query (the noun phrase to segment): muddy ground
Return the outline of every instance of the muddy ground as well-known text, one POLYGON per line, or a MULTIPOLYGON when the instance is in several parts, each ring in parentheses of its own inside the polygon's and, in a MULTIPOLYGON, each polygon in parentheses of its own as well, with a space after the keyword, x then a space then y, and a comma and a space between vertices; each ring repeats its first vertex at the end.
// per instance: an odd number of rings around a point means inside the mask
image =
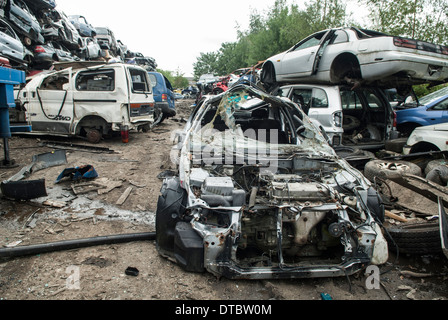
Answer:
MULTIPOLYGON (((76 249, 12 258, 0 258, 0 300, 242 300, 322 300, 324 294, 334 300, 448 300, 448 260, 442 255, 415 256, 390 254, 389 262, 381 267, 381 286, 377 289, 369 289, 367 275, 361 273, 350 277, 314 279, 237 281, 217 278, 210 274, 187 273, 175 264, 160 256, 156 250, 154 241, 149 240, 76 249), (137 276, 127 275, 124 271, 129 267, 137 268, 139 272, 137 276)), ((113 153, 76 149, 66 151, 68 163, 34 172, 27 179, 45 179, 48 196, 26 201, 14 201, 2 198, 0 204, 0 246, 17 246, 99 236, 154 231, 154 214, 162 181, 158 176, 163 171, 175 168, 170 159, 173 131, 182 129, 190 111, 191 99, 178 103, 178 116, 168 119, 149 132, 132 133, 128 144, 123 144, 120 137, 104 140, 97 146, 110 149, 113 153), (75 195, 71 187, 71 181, 64 179, 58 185, 54 182, 63 169, 85 164, 93 165, 98 174, 96 181, 110 186, 110 190, 102 194, 95 190, 83 194, 75 195), (133 187, 122 205, 116 203, 129 187, 133 187), (46 200, 53 200, 60 208, 41 204, 46 200)), ((11 157, 19 167, 0 170, 0 179, 5 180, 30 163, 33 155, 49 152, 56 150, 43 142, 51 141, 90 145, 81 139, 66 140, 49 137, 14 137, 9 140, 11 157)))

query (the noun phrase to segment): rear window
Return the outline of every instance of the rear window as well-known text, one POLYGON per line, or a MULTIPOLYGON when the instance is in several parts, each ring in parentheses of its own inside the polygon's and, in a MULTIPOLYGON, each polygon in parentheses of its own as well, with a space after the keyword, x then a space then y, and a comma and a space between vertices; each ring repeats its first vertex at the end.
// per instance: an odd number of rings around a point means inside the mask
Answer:
POLYGON ((131 78, 132 84, 132 91, 135 92, 151 92, 150 86, 147 80, 147 75, 146 71, 137 69, 130 68, 129 70, 131 78))
POLYGON ((155 75, 153 74, 148 74, 150 79, 151 85, 153 87, 155 87, 157 84, 157 79, 155 75))
POLYGON ((80 72, 77 77, 76 82, 76 87, 78 91, 114 91, 115 87, 115 74, 114 70, 110 69, 105 70, 85 71, 80 72))

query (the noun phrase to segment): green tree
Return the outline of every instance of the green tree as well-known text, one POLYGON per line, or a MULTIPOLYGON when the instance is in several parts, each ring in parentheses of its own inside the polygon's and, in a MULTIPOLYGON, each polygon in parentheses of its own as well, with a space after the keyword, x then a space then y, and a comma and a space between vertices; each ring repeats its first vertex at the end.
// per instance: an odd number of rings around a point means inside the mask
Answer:
POLYGON ((155 71, 159 72, 165 76, 169 81, 173 87, 174 88, 183 88, 187 87, 189 83, 187 78, 185 78, 183 73, 178 69, 176 71, 174 75, 172 71, 158 69, 155 71))
POLYGON ((288 6, 286 0, 276 0, 266 15, 261 15, 255 9, 250 13, 248 30, 241 30, 237 27, 237 41, 229 43, 223 43, 217 52, 201 53, 194 65, 194 74, 196 79, 203 73, 213 73, 219 75, 225 75, 237 69, 251 66, 277 53, 287 50, 300 40, 315 32, 328 28, 344 25, 347 21, 346 6, 342 0, 313 0, 305 4, 305 9, 300 9, 298 5, 294 4, 288 6))
POLYGON ((371 18, 372 29, 394 35, 399 35, 440 44, 448 44, 448 0, 360 0, 360 3, 366 4, 372 13, 371 18))
POLYGON ((217 65, 218 53, 216 52, 203 53, 201 52, 199 57, 197 57, 197 61, 193 64, 193 71, 195 80, 196 80, 203 74, 213 73, 213 74, 217 73, 217 65))

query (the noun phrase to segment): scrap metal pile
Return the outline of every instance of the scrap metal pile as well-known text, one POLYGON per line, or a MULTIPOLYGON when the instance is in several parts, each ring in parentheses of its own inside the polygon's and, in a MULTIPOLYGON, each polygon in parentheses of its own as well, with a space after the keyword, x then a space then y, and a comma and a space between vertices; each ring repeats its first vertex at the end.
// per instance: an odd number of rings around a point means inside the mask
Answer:
POLYGON ((0 31, 2 35, 0 48, 0 65, 7 66, 26 71, 29 75, 51 69, 55 62, 90 61, 94 60, 105 61, 121 61, 127 63, 139 65, 152 72, 157 66, 155 59, 130 50, 120 40, 115 38, 113 31, 108 28, 99 26, 95 27, 89 24, 85 17, 78 15, 68 15, 57 9, 55 0, 11 0, 7 1, 0 1, 0 31))

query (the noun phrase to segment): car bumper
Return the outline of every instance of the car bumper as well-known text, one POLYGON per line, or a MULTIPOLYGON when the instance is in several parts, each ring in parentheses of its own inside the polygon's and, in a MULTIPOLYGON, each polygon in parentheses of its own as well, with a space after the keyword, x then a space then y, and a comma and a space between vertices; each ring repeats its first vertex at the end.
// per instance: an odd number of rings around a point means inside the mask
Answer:
POLYGON ((156 107, 158 107, 161 111, 162 109, 163 114, 164 114, 171 117, 176 115, 176 111, 172 108, 171 109, 168 103, 169 102, 155 102, 156 107))
POLYGON ((448 79, 448 64, 447 59, 443 59, 433 56, 429 56, 402 52, 386 51, 374 55, 370 54, 362 55, 358 56, 361 66, 361 71, 363 78, 371 80, 379 80, 388 75, 393 75, 404 71, 409 76, 414 79, 419 79, 429 81, 442 81, 448 79))

